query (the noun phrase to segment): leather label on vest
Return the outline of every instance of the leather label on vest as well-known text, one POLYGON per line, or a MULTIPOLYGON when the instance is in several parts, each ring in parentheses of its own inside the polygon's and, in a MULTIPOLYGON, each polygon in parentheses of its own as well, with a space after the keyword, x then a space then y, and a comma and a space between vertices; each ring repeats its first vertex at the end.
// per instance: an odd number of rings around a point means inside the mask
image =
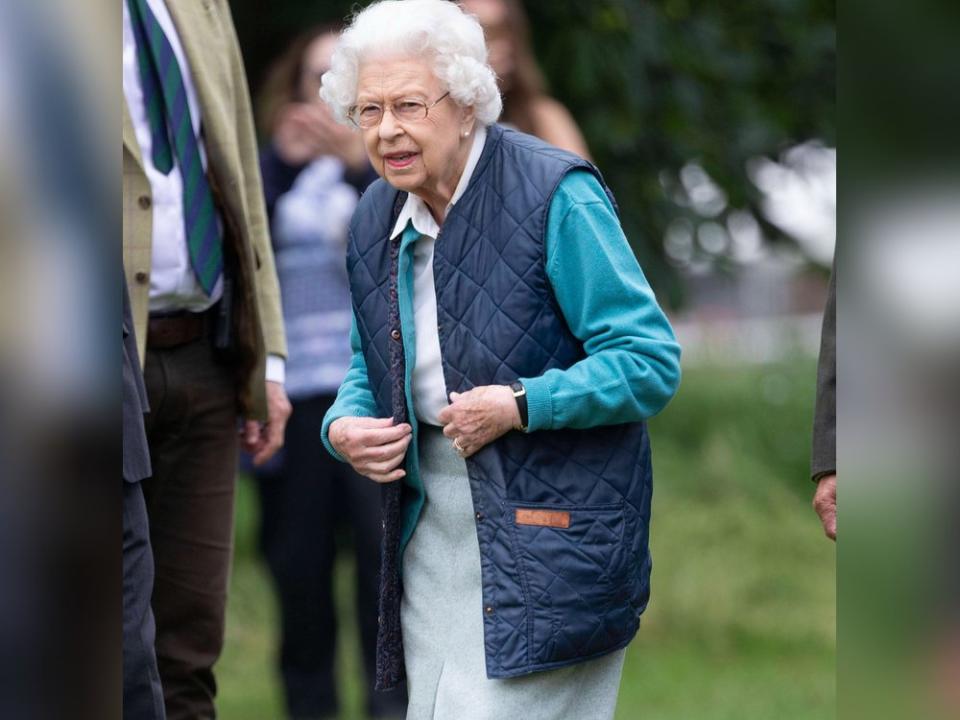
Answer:
POLYGON ((538 509, 528 509, 518 508, 516 511, 515 522, 519 525, 527 525, 560 528, 564 529, 569 528, 570 522, 570 513, 567 511, 554 511, 538 509))

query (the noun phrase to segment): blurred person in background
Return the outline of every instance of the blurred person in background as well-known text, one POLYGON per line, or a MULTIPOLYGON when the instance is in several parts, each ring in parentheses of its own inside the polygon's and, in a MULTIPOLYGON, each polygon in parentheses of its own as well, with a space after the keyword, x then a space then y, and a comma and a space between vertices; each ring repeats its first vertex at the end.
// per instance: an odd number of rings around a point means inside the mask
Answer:
POLYGON ((136 337, 151 411, 145 420, 153 475, 143 482, 155 568, 152 605, 156 623, 156 648, 168 719, 183 720, 216 717, 214 667, 223 647, 226 600, 233 545, 233 520, 239 417, 243 417, 242 444, 261 464, 282 445, 284 426, 290 409, 283 385, 285 346, 277 282, 264 209, 249 95, 227 0, 126 0, 122 3, 123 151, 123 253, 136 337))
POLYGON ((645 420, 665 407, 679 385, 679 345, 624 236, 610 192, 593 164, 528 135, 496 124, 502 104, 479 24, 453 3, 437 0, 374 3, 358 14, 341 38, 320 92, 340 120, 356 125, 380 177, 363 195, 351 222, 347 258, 354 312, 351 367, 324 422, 321 435, 330 452, 382 486, 385 529, 377 685, 390 688, 406 680, 410 701, 407 720, 431 718, 613 718, 625 652, 649 598, 648 532, 653 474, 645 420))
POLYGON ((535 58, 529 37, 529 22, 520 0, 461 0, 459 4, 468 13, 474 15, 483 28, 488 50, 488 60, 496 75, 503 102, 502 124, 536 136, 555 146, 572 152, 587 160, 591 159, 586 143, 574 119, 565 106, 547 94, 545 80, 535 58))
POLYGON ((338 708, 335 671, 337 625, 333 587, 338 546, 350 540, 356 561, 356 608, 363 660, 367 673, 366 707, 369 717, 402 717, 407 703, 403 689, 387 693, 374 690, 380 540, 379 490, 330 456, 318 441, 318 431, 350 364, 349 336, 352 316, 346 266, 346 231, 360 194, 376 177, 357 134, 337 122, 319 98, 320 76, 328 70, 338 35, 335 25, 314 28, 295 39, 269 71, 260 100, 260 122, 269 140, 261 150, 261 168, 283 306, 288 346, 286 385, 293 408, 282 453, 255 472, 261 500, 261 547, 272 574, 279 599, 281 625, 279 663, 290 718, 333 718, 338 708))
POLYGON ((812 447, 811 477, 817 484, 813 500, 813 506, 821 521, 825 534, 832 540, 836 541, 837 513, 836 425, 836 270, 834 267, 829 281, 827 301, 823 320, 818 368, 812 447))

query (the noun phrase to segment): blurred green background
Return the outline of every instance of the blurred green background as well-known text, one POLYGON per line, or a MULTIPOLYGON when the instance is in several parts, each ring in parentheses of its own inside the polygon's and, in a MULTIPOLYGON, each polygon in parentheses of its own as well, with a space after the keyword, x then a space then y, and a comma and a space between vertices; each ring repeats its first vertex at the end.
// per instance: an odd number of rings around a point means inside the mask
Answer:
MULTIPOLYGON (((665 413, 651 422, 655 477, 651 546, 654 560, 651 602, 627 656, 617 713, 618 720, 820 720, 835 716, 835 553, 810 507, 812 485, 807 478, 815 362, 808 358, 787 363, 750 367, 688 366, 680 391, 665 413)), ((229 604, 226 651, 218 666, 219 708, 224 720, 276 720, 284 717, 275 661, 276 612, 268 575, 256 551, 257 508, 254 489, 247 478, 241 478, 237 522, 237 547, 229 604)), ((344 720, 360 720, 362 699, 355 627, 352 620, 342 626, 338 661, 344 720)), ((346 617, 351 617, 349 563, 338 568, 338 602, 346 617)))

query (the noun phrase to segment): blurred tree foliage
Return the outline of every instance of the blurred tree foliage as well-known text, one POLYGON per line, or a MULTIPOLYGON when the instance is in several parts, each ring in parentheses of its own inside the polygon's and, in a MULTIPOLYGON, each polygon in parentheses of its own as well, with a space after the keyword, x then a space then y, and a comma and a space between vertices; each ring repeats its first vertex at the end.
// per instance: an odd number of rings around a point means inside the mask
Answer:
MULTIPOLYGON (((664 257, 662 239, 669 222, 685 215, 700 218, 684 199, 679 173, 687 163, 697 163, 723 191, 727 201, 713 218, 722 222, 726 214, 738 210, 752 211, 769 239, 783 239, 780 231, 765 221, 759 211, 760 193, 747 176, 747 161, 758 156, 774 157, 791 146, 814 138, 835 147, 835 0, 739 0, 735 2, 707 2, 703 0, 526 0, 535 49, 553 94, 570 108, 583 130, 595 160, 618 198, 624 227, 650 280, 670 304, 677 305, 683 296, 677 274, 664 257)), ((268 63, 292 36, 313 23, 346 17, 353 8, 369 4, 342 0, 231 0, 252 86, 256 90, 268 63)))

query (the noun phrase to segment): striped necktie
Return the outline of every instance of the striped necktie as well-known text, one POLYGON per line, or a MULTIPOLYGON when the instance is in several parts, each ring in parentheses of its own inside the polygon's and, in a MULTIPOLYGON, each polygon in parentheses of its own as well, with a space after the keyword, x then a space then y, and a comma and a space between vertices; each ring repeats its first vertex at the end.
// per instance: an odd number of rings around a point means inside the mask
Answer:
POLYGON ((184 80, 174 52, 158 21, 144 0, 128 0, 131 23, 136 41, 138 62, 152 140, 151 157, 154 165, 161 173, 169 174, 175 161, 180 168, 183 184, 183 208, 186 236, 192 267, 199 283, 207 295, 211 294, 223 270, 223 251, 212 193, 203 168, 197 138, 194 133, 184 80))

